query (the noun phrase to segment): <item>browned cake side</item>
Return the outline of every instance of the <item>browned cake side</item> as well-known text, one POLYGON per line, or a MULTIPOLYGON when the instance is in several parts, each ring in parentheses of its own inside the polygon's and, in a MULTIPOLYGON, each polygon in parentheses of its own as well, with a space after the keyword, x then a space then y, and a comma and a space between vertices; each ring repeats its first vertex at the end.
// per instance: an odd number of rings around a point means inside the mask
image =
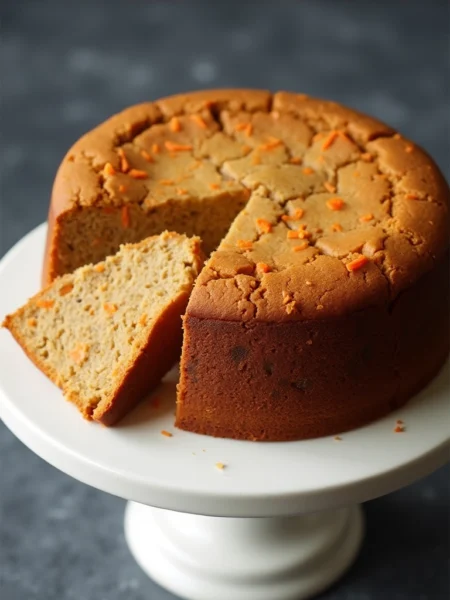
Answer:
POLYGON ((449 353, 449 299, 447 277, 449 262, 447 257, 439 267, 426 275, 409 290, 399 296, 392 306, 367 308, 349 316, 319 320, 272 322, 255 322, 250 329, 235 321, 201 318, 189 314, 185 317, 183 357, 177 414, 177 425, 184 429, 215 436, 255 440, 289 440, 332 435, 361 426, 401 406, 436 374, 449 353))
POLYGON ((205 434, 255 440, 291 440, 333 434, 365 424, 402 404, 429 381, 445 360, 449 346, 448 297, 448 187, 434 163, 421 149, 380 123, 333 104, 284 93, 274 95, 271 113, 221 117, 229 134, 244 122, 254 138, 252 154, 244 159, 225 162, 221 171, 251 188, 251 198, 200 275, 189 302, 184 324, 184 342, 176 422, 179 427, 205 434))

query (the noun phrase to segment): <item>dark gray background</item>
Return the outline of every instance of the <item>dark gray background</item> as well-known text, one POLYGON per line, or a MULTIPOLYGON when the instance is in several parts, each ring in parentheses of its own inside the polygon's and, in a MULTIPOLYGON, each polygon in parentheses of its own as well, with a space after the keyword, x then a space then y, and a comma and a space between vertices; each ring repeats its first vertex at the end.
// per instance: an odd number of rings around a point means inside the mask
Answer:
MULTIPOLYGON (((335 99, 384 119, 430 151, 449 178, 449 17, 448 2, 400 0, 391 2, 357 1, 200 2, 76 1, 3 1, 0 5, 1 30, 0 81, 1 118, 0 203, 0 256, 33 227, 45 220, 52 179, 59 162, 71 143, 92 126, 127 105, 180 91, 204 87, 239 86, 294 90, 335 99)), ((122 520, 124 502, 75 481, 51 467, 29 451, 0 424, 0 597, 5 600, 168 600, 174 597, 150 582, 133 561, 124 542, 122 520)), ((449 520, 448 467, 403 490, 365 505, 369 528, 363 549, 353 570, 322 598, 329 600, 439 600, 448 595, 449 520)))

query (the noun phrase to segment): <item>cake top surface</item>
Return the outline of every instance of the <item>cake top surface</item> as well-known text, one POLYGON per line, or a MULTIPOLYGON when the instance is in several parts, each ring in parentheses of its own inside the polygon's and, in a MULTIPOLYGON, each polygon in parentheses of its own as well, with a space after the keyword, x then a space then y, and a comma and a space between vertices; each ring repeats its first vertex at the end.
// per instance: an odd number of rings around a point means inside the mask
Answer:
POLYGON ((251 90, 218 90, 181 95, 133 107, 115 116, 80 139, 65 157, 55 182, 52 207, 55 214, 83 206, 123 206, 133 202, 147 212, 159 204, 190 198, 204 199, 246 193, 249 200, 198 279, 188 310, 189 314, 227 320, 269 320, 314 319, 340 315, 389 301, 431 269, 447 250, 449 188, 434 162, 423 150, 381 122, 334 103, 292 93, 251 90))

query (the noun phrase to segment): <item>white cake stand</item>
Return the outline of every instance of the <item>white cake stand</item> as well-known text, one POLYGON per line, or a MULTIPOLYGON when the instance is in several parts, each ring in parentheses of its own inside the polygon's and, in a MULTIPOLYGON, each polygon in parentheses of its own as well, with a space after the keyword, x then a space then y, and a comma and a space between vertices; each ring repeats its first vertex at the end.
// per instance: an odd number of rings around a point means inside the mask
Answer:
MULTIPOLYGON (((289 443, 256 443, 210 438, 176 430, 173 425, 176 372, 171 372, 149 402, 143 403, 118 426, 109 429, 82 420, 73 406, 63 400, 60 392, 28 360, 6 330, 0 332, 0 416, 21 441, 49 463, 85 483, 129 500, 125 516, 126 539, 136 560, 148 575, 176 594, 191 600, 298 600, 315 595, 337 580, 355 559, 363 537, 363 519, 359 503, 407 485, 445 463, 449 448, 449 372, 447 367, 426 390, 397 413, 364 428, 343 434, 341 442, 332 437, 289 443), (405 421, 405 433, 393 433, 397 418, 405 421), (161 435, 163 429, 173 433, 173 438, 161 435), (223 471, 215 463, 225 463, 223 471)), ((38 289, 46 226, 40 226, 15 246, 0 263, 0 319, 38 289)))

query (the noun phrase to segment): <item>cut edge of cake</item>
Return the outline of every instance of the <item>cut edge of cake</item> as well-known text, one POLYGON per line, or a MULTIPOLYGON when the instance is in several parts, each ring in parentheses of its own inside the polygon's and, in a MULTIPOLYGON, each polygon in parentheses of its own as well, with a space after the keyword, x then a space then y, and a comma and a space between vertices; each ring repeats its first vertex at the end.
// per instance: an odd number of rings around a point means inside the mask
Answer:
POLYGON ((77 405, 84 417, 109 425, 117 422, 157 385, 179 356, 182 339, 181 317, 184 312, 195 279, 204 263, 199 238, 166 232, 134 244, 123 244, 118 253, 97 264, 81 267, 73 273, 62 276, 30 299, 19 309, 6 317, 3 323, 35 365, 63 391, 65 398, 77 405))

